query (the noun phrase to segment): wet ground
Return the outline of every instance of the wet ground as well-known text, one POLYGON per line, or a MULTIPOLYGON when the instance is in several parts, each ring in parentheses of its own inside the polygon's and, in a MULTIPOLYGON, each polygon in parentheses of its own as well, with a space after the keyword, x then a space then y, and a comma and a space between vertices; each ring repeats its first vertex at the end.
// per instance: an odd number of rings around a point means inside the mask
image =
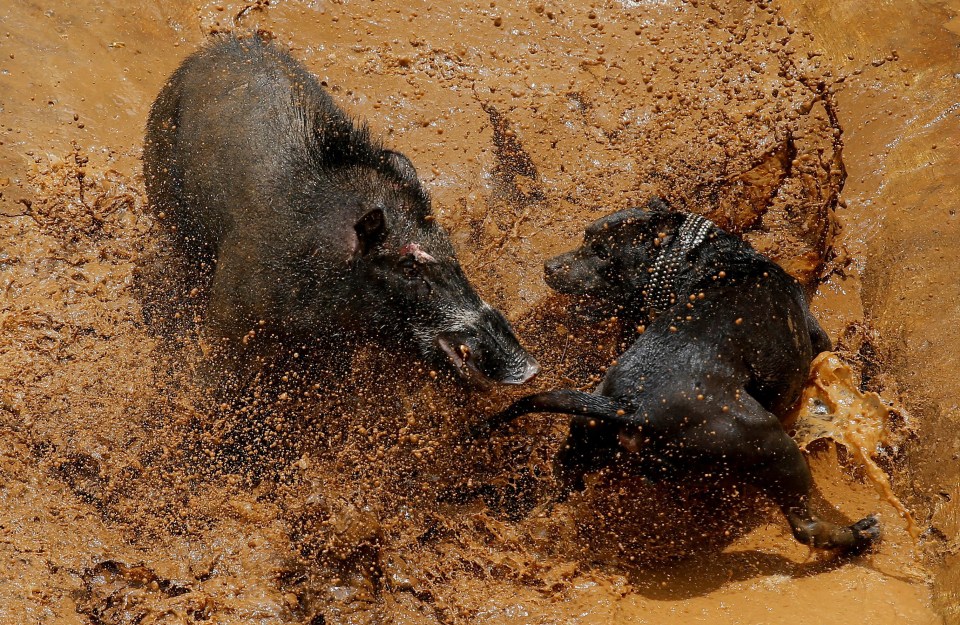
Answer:
POLYGON ((0 623, 601 623, 960 622, 960 451, 958 393, 960 224, 957 212, 960 124, 957 2, 726 2, 684 1, 431 3, 394 1, 142 4, 89 1, 42 5, 14 0, 0 7, 0 558, 0 623), (521 391, 469 392, 399 356, 361 350, 346 381, 312 380, 263 417, 263 449, 241 467, 224 463, 218 438, 229 424, 211 423, 192 373, 192 352, 166 349, 144 324, 137 284, 155 250, 156 226, 145 204, 139 156, 147 109, 169 73, 213 31, 269 32, 325 83, 337 101, 414 161, 469 275, 484 296, 505 311, 545 369, 531 388, 589 385, 619 350, 617 322, 586 322, 541 281, 542 259, 576 245, 586 222, 659 193, 740 233, 802 280, 814 296, 814 309, 837 345, 837 368, 822 378, 839 417, 830 427, 799 426, 827 517, 840 520, 878 512, 886 535, 874 553, 844 559, 796 545, 778 512, 749 494, 598 480, 582 496, 550 509, 538 506, 549 483, 549 458, 563 439, 563 420, 535 415, 480 448, 458 448, 457 433, 521 391), (899 502, 917 519, 913 537, 899 502))

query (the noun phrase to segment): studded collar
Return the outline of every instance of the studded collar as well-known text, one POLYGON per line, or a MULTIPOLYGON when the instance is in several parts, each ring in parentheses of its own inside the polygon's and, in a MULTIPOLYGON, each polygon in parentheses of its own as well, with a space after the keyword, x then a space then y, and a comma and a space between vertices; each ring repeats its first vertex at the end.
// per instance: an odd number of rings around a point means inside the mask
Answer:
POLYGON ((687 254, 701 245, 715 225, 712 221, 699 215, 688 214, 674 235, 670 247, 664 247, 651 266, 649 280, 643 293, 647 309, 654 313, 662 312, 677 302, 677 296, 674 290, 674 281, 682 263, 685 262, 687 254))

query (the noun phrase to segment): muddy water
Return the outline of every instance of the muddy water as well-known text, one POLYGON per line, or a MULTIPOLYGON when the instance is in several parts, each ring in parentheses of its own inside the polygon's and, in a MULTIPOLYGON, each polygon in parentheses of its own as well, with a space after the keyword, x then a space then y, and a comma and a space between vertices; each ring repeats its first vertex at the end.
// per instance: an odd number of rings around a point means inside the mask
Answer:
POLYGON ((948 2, 889 3, 866 11, 859 2, 781 2, 441 3, 371 2, 200 3, 128 7, 119 2, 9 3, 0 9, 0 277, 4 292, 0 321, 0 553, 0 622, 99 623, 383 623, 819 622, 927 623, 960 621, 957 404, 958 298, 957 135, 957 7, 948 2), (414 161, 470 275, 486 298, 505 310, 545 368, 535 387, 590 385, 624 338, 616 322, 584 323, 542 284, 542 259, 570 247, 592 218, 660 194, 737 230, 800 278, 863 391, 878 393, 890 410, 874 459, 920 526, 919 541, 850 450, 825 438, 807 445, 825 517, 853 519, 877 511, 885 538, 874 554, 843 560, 796 545, 776 511, 752 495, 595 480, 583 496, 551 509, 537 506, 549 483, 548 461, 564 434, 560 420, 533 416, 480 449, 458 447, 456 433, 508 399, 508 393, 471 394, 401 358, 362 349, 349 378, 334 385, 300 371, 286 399, 258 413, 260 446, 242 467, 226 460, 218 440, 248 414, 211 424, 191 373, 191 350, 171 351, 151 335, 140 314, 139 270, 152 260, 155 225, 145 205, 138 159, 146 110, 168 73, 213 31, 268 31, 326 83, 336 99, 414 161), (418 373, 398 383, 396 368, 418 373))

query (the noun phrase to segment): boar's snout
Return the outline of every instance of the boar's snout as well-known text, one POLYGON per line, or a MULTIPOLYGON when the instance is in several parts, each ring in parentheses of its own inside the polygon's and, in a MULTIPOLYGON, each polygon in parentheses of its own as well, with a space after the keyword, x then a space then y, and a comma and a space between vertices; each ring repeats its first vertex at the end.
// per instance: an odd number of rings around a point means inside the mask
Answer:
POLYGON ((484 304, 481 312, 473 322, 465 324, 462 328, 440 333, 437 338, 437 345, 462 377, 480 386, 496 383, 519 385, 527 381, 539 373, 539 364, 519 343, 506 319, 497 311, 484 304))

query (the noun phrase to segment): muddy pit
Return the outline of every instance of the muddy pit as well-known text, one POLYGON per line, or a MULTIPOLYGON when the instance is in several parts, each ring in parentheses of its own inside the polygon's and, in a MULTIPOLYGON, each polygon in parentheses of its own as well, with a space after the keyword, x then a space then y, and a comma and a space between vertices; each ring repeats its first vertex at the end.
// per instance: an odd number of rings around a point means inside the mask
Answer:
POLYGON ((0 9, 0 478, 0 623, 603 623, 960 622, 960 452, 958 398, 960 223, 958 208, 957 2, 932 1, 865 7, 859 2, 729 2, 683 1, 430 3, 380 0, 356 2, 175 3, 131 8, 117 2, 8 3, 0 9), (138 283, 154 252, 158 227, 145 204, 139 157, 146 112, 168 73, 212 32, 259 30, 273 35, 325 83, 337 101, 414 161, 471 279, 486 298, 506 312, 544 369, 524 390, 470 391, 410 360, 364 348, 337 387, 299 371, 284 397, 258 409, 255 449, 241 466, 225 457, 222 437, 247 423, 245 412, 212 423, 193 375, 193 350, 168 350, 143 323, 138 283), (839 419, 829 427, 798 426, 818 485, 817 506, 833 521, 878 513, 886 534, 875 552, 849 559, 814 552, 794 542, 780 513, 752 494, 595 478, 584 495, 552 508, 539 506, 550 481, 549 460, 564 436, 564 419, 532 415, 481 447, 465 448, 456 438, 465 427, 524 391, 561 385, 590 388, 630 330, 567 313, 571 303, 549 292, 541 276, 541 261, 576 244, 586 222, 660 194, 737 231, 803 281, 837 347, 837 366, 825 386, 839 419), (916 539, 894 504, 901 502, 917 521, 916 539), (851 438, 835 432, 836 423, 863 424, 851 438), (874 483, 885 478, 896 496, 883 496, 874 483))

